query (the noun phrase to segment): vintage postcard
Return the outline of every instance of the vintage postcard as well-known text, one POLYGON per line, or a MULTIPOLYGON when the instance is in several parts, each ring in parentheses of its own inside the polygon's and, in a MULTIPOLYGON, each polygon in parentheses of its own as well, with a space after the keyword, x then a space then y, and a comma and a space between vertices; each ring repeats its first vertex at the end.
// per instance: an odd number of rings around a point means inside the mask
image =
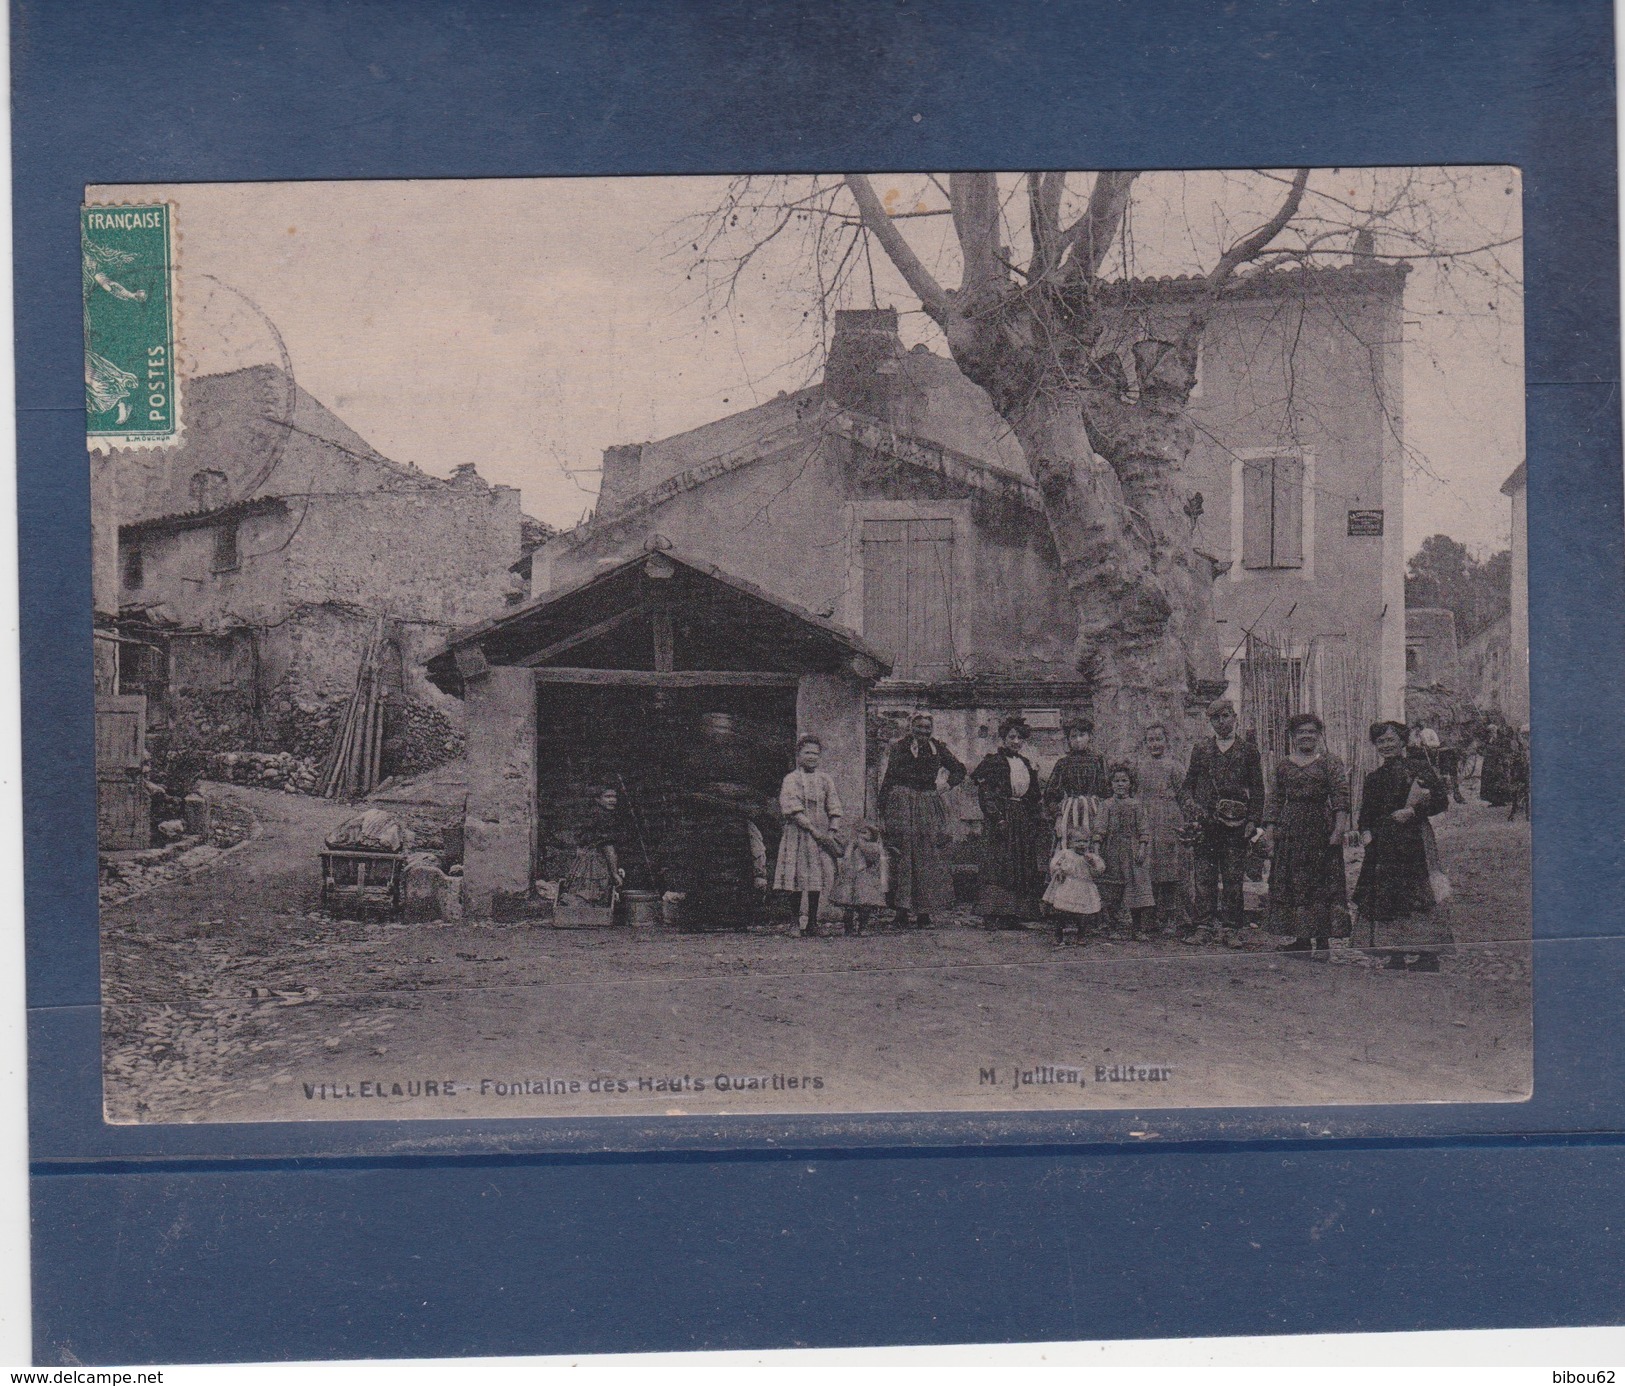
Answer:
POLYGON ((1524 509, 1521 179, 1510 167, 1058 172, 89 187, 83 212, 87 428, 92 476, 105 1118, 113 1123, 778 1113, 991 1112, 1524 1100, 1532 1089, 1527 552, 1524 509))

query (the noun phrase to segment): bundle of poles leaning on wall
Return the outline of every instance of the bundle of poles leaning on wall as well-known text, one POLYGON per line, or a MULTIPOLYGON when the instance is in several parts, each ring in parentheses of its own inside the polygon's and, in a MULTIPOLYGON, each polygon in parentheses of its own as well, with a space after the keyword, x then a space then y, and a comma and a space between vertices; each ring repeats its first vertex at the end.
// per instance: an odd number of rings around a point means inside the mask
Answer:
POLYGON ((322 797, 356 799, 371 791, 380 781, 385 709, 387 698, 382 679, 383 627, 380 621, 369 641, 359 666, 355 689, 347 706, 339 731, 323 765, 320 787, 322 797))

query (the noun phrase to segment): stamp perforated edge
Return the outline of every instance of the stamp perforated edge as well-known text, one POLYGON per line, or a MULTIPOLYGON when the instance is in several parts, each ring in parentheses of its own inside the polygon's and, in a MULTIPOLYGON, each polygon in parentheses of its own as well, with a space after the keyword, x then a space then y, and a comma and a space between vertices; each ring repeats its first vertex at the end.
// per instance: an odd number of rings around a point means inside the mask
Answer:
MULTIPOLYGON (((184 314, 179 270, 183 237, 177 204, 171 199, 117 200, 108 201, 91 199, 92 185, 86 185, 80 208, 81 213, 88 210, 165 206, 168 213, 170 346, 172 366, 174 428, 163 437, 109 433, 93 434, 86 432, 87 450, 94 454, 172 449, 181 446, 184 439, 184 406, 186 377, 183 368, 184 353, 182 347, 184 314)), ((89 343, 87 339, 81 345, 88 354, 89 343)))

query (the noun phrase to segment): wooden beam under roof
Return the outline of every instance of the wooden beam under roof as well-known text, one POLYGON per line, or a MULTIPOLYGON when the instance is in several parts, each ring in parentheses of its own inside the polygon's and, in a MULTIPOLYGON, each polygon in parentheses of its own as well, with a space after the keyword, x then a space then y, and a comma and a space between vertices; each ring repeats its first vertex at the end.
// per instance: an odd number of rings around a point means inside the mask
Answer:
POLYGON ((662 671, 575 668, 554 666, 531 669, 537 684, 568 684, 659 688, 746 687, 797 688, 800 675, 774 672, 685 670, 662 671))
POLYGON ((515 661, 516 666, 533 667, 592 640, 609 633, 631 620, 643 614, 642 608, 635 607, 615 614, 581 629, 566 637, 515 661))

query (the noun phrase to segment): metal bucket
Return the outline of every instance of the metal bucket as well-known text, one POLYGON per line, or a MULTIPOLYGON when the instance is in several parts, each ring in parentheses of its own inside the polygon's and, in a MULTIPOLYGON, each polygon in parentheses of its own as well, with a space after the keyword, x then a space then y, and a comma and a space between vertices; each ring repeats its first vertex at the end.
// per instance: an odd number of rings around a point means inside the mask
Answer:
POLYGON ((636 927, 646 927, 653 926, 660 922, 661 897, 658 892, 646 890, 627 890, 622 893, 626 924, 636 927))
POLYGON ((681 925, 686 892, 668 891, 662 895, 660 905, 660 915, 661 923, 672 928, 681 925))

